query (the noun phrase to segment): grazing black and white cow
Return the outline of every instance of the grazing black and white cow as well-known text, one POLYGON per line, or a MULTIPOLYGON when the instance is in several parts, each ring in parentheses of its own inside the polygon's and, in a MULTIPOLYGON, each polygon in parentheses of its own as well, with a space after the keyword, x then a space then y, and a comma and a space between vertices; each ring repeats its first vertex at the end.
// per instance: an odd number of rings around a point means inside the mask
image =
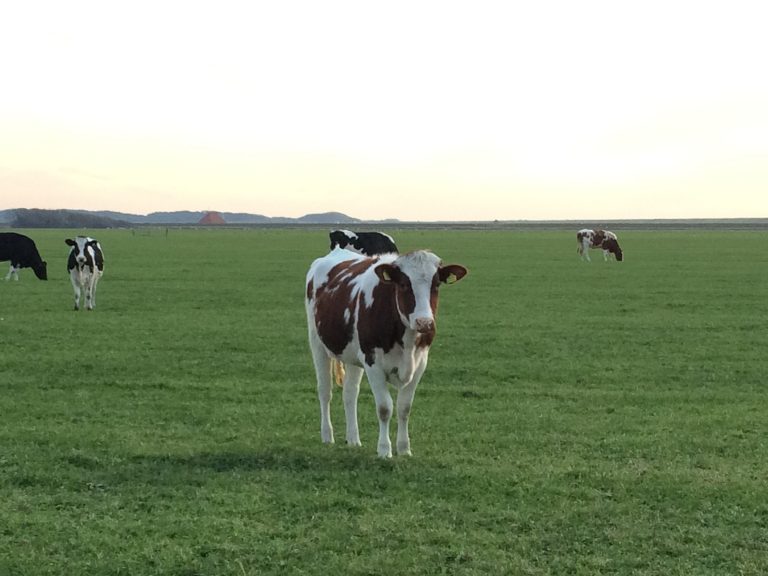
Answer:
POLYGON ((97 284, 103 274, 104 264, 103 251, 98 241, 89 237, 78 236, 74 239, 66 239, 65 243, 71 247, 68 260, 67 267, 74 290, 74 296, 75 300, 74 309, 79 311, 80 307, 81 291, 85 290, 85 303, 87 310, 93 310, 95 303, 95 296, 97 284))
POLYGON ((427 366, 428 352, 436 334, 435 318, 438 305, 438 290, 441 284, 451 284, 463 278, 468 272, 462 265, 443 265, 439 257, 430 251, 417 251, 402 255, 390 254, 368 257, 337 248, 311 265, 306 278, 306 307, 310 345, 316 373, 321 415, 321 440, 326 443, 335 442, 330 416, 330 403, 332 395, 331 360, 343 362, 347 368, 343 384, 343 395, 346 423, 346 440, 349 445, 360 445, 357 417, 357 401, 362 374, 366 374, 375 398, 379 423, 378 455, 384 459, 392 456, 392 447, 389 435, 389 423, 393 413, 393 402, 387 384, 397 387, 397 454, 411 455, 408 422, 415 390, 427 366))
POLYGON ((365 255, 372 256, 389 253, 398 253, 398 249, 393 238, 385 233, 379 232, 354 232, 346 230, 335 230, 329 233, 330 241, 330 249, 332 250, 336 247, 342 248, 365 255))
POLYGON ((589 249, 595 249, 600 248, 603 250, 604 260, 608 260, 611 255, 618 261, 623 261, 623 253, 618 243, 616 234, 606 230, 600 230, 582 229, 577 232, 577 251, 583 260, 591 261, 589 254, 589 249))
POLYGON ((11 232, 0 233, 0 261, 10 261, 10 269, 8 273, 5 277, 5 280, 9 280, 13 276, 17 282, 19 278, 18 271, 22 268, 28 267, 32 268, 36 276, 41 280, 47 280, 47 264, 41 257, 33 240, 25 235, 11 232))

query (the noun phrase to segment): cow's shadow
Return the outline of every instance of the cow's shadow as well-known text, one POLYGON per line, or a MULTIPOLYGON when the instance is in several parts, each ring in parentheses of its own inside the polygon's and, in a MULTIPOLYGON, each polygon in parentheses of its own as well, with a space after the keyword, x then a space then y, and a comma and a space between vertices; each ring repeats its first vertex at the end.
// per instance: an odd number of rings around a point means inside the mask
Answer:
POLYGON ((224 476, 258 476, 263 473, 297 479, 303 476, 320 479, 324 477, 337 479, 345 476, 364 477, 368 475, 385 477, 393 475, 405 479, 414 474, 419 475, 427 473, 435 477, 445 477, 452 474, 449 466, 443 462, 423 457, 397 457, 387 460, 382 460, 376 456, 371 447, 353 448, 343 445, 300 448, 294 446, 276 446, 251 449, 241 448, 196 452, 185 454, 137 454, 106 462, 102 459, 82 455, 64 457, 68 465, 80 470, 75 475, 90 478, 89 484, 115 487, 134 483, 156 485, 194 484, 199 486, 224 476))
POLYGON ((268 448, 251 452, 241 451, 203 452, 188 454, 159 454, 137 455, 130 458, 131 463, 140 468, 159 468, 195 470, 204 470, 212 472, 279 470, 298 472, 311 469, 322 464, 321 460, 311 454, 298 451, 291 451, 274 448, 268 448))

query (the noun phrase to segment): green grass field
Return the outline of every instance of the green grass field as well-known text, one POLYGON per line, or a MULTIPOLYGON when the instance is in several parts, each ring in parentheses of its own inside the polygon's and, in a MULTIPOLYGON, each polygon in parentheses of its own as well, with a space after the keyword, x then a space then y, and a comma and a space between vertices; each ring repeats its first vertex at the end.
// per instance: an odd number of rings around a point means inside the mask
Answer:
MULTIPOLYGON (((460 284, 442 288, 437 338, 410 418, 413 458, 376 458, 377 423, 371 393, 364 381, 360 399, 361 449, 320 444, 318 406, 303 307, 304 277, 310 262, 328 249, 326 232, 299 230, 178 230, 92 231, 104 247, 106 267, 93 312, 74 312, 72 291, 65 269, 68 231, 27 230, 48 262, 49 282, 41 282, 26 268, 20 282, 0 282, 0 575, 480 575, 760 575, 768 573, 768 290, 768 232, 618 232, 627 259, 606 265, 595 251, 591 265, 578 261, 574 232, 392 231, 402 250, 426 247, 471 271, 460 284)), ((343 440, 343 411, 339 392, 333 403, 337 440, 343 440)))

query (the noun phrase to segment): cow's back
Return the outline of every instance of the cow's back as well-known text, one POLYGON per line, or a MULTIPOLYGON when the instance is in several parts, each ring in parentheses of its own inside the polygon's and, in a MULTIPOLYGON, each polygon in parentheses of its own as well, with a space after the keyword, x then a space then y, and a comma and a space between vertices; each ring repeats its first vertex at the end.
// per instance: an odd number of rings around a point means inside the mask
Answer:
POLYGON ((323 345, 334 355, 341 356, 351 343, 355 345, 351 355, 355 355, 360 343, 354 338, 358 331, 357 322, 360 316, 360 307, 372 307, 375 290, 380 283, 373 268, 379 263, 395 261, 397 254, 378 257, 368 257, 348 250, 337 248, 326 256, 313 262, 307 275, 307 312, 310 329, 315 331, 323 345))
POLYGON ((18 233, 11 232, 0 233, 0 261, 5 261, 17 258, 23 258, 25 261, 27 256, 37 252, 34 242, 28 237, 18 233))
POLYGON ((393 253, 397 253, 398 249, 393 238, 385 233, 376 231, 366 232, 355 232, 341 229, 332 231, 329 236, 331 243, 331 250, 337 248, 346 249, 367 256, 373 256, 393 253))

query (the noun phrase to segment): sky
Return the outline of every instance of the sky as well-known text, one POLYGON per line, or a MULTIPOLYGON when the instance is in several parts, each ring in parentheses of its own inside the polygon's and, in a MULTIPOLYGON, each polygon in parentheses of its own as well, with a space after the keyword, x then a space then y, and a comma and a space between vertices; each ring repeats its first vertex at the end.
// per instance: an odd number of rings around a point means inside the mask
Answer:
POLYGON ((112 210, 137 214, 176 210, 210 210, 293 217, 336 210, 365 220, 495 220, 768 217, 768 33, 768 4, 762 0, 526 1, 301 1, 27 0, 3 6, 0 26, 0 207, 112 210))

